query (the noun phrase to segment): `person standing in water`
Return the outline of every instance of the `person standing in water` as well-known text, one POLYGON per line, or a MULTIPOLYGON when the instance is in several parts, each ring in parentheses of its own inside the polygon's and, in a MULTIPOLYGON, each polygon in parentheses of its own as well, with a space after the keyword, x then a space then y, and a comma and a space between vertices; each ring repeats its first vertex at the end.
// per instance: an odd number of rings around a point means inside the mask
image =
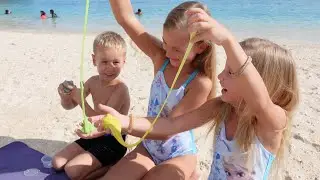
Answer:
POLYGON ((53 9, 50 10, 51 18, 57 18, 58 17, 56 13, 55 13, 53 9))
POLYGON ((6 8, 5 13, 6 15, 11 14, 11 11, 7 9, 6 8))
POLYGON ((42 19, 46 19, 47 17, 46 18, 46 13, 44 11, 40 11, 40 18, 42 19))
POLYGON ((140 16, 141 14, 142 16, 142 10, 140 9, 138 9, 136 13, 135 11, 135 14, 140 16))

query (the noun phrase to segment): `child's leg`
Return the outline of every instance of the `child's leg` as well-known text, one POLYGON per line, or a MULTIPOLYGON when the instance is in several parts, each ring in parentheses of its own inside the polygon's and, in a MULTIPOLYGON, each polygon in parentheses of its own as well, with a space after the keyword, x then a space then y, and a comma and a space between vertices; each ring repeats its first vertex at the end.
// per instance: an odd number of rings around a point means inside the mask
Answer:
POLYGON ((112 136, 102 136, 97 138, 88 140, 81 140, 81 142, 78 142, 80 146, 87 150, 87 151, 79 155, 73 159, 65 165, 65 170, 70 179, 82 179, 95 178, 100 177, 105 174, 107 170, 105 167, 109 167, 114 164, 118 162, 125 154, 127 149, 117 142, 117 140, 112 136))
POLYGON ((65 171, 68 176, 71 180, 79 180, 83 179, 91 173, 96 170, 102 167, 102 165, 96 157, 94 156, 89 152, 85 152, 77 156, 66 164, 64 168, 65 171))
POLYGON ((106 167, 102 167, 91 173, 87 176, 84 178, 87 180, 96 180, 106 174, 111 167, 112 166, 104 166, 106 167))
POLYGON ((196 155, 183 155, 185 156, 180 156, 166 161, 152 168, 143 178, 143 180, 157 180, 170 179, 181 180, 190 179, 196 167, 197 159, 196 155))
POLYGON ((68 162, 75 157, 80 154, 84 152, 85 152, 85 150, 75 142, 72 143, 68 145, 54 156, 52 162, 53 168, 57 170, 62 170, 67 163, 68 162))
POLYGON ((123 158, 116 164, 110 168, 110 169, 105 176, 100 179, 101 180, 136 180, 140 179, 155 165, 151 157, 142 144, 140 144, 132 151, 123 158))

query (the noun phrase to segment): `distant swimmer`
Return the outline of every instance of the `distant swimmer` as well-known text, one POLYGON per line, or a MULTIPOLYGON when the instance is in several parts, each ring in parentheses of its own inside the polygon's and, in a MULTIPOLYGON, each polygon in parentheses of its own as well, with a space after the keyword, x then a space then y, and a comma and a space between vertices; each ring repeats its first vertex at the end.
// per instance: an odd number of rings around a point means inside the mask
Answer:
POLYGON ((137 12, 135 12, 135 14, 140 16, 141 14, 142 16, 142 10, 140 9, 139 8, 137 12))
POLYGON ((46 18, 46 13, 44 11, 40 11, 40 18, 42 19, 46 19, 47 17, 46 18))
POLYGON ((51 18, 57 18, 58 17, 56 13, 55 13, 53 9, 50 10, 51 18))
POLYGON ((6 9, 5 12, 5 14, 11 14, 12 12, 10 10, 6 9))

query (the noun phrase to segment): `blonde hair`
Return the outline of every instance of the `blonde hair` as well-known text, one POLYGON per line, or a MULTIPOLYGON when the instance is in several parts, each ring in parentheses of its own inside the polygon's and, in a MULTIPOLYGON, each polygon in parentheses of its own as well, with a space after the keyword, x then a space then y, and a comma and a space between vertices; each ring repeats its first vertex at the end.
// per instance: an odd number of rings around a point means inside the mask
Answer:
MULTIPOLYGON (((206 43, 207 47, 201 54, 196 55, 196 56, 192 62, 193 67, 203 73, 212 80, 213 85, 210 97, 211 97, 215 95, 216 69, 216 54, 215 47, 210 41, 207 41, 203 42, 198 42, 197 45, 198 45, 202 43, 206 43)), ((191 8, 200 8, 204 10, 209 16, 211 14, 210 13, 207 7, 199 2, 193 1, 188 1, 182 3, 173 9, 171 11, 168 15, 164 23, 163 28, 166 29, 186 29, 187 27, 187 17, 185 14, 186 11, 191 8)))
POLYGON ((97 47, 110 48, 114 48, 118 50, 122 50, 126 51, 126 43, 124 39, 118 34, 114 32, 110 31, 106 31, 102 33, 96 36, 96 37, 93 44, 93 52, 96 53, 97 49, 97 47))
MULTIPOLYGON (((283 138, 282 136, 280 147, 278 151, 270 173, 269 178, 274 179, 272 178, 280 179, 283 166, 284 155, 287 150, 290 137, 290 130, 293 112, 299 101, 299 97, 297 79, 295 64, 291 52, 268 40, 256 38, 250 38, 240 42, 240 43, 246 54, 252 57, 252 62, 262 78, 265 84, 272 102, 285 110, 287 117, 287 123, 286 127, 283 131, 283 138)), ((249 110, 244 101, 239 104, 239 108, 234 110, 232 106, 227 103, 223 103, 211 129, 215 129, 215 135, 217 135, 219 129, 219 125, 225 120, 228 119, 232 111, 235 110, 239 118, 237 129, 235 135, 235 139, 240 149, 245 152, 251 151, 256 136, 255 127, 257 120, 255 116, 249 110)))

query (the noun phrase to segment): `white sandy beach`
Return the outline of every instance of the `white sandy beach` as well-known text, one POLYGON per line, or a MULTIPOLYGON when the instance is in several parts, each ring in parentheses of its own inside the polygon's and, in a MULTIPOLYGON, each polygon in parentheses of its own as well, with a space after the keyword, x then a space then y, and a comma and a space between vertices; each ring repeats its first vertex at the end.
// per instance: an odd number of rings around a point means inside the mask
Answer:
MULTIPOLYGON (((1 39, 0 44, 0 119, 1 123, 0 130, 0 147, 16 140, 22 141, 41 152, 52 155, 77 137, 73 132, 81 119, 81 111, 80 107, 67 111, 60 106, 60 99, 56 89, 60 82, 71 79, 79 85, 79 70, 81 47, 81 34, 55 33, 27 33, 3 31, 0 34, 1 39)), ((299 77, 301 100, 298 110, 294 119, 293 136, 290 148, 290 156, 287 164, 286 180, 296 179, 309 180, 320 179, 320 55, 320 44, 304 42, 295 42, 288 40, 273 40, 291 50, 296 60, 299 77)), ((143 54, 128 46, 127 62, 121 76, 130 88, 131 101, 131 112, 136 115, 146 115, 150 87, 153 76, 152 63, 143 54)), ((208 175, 212 158, 212 139, 210 135, 206 140, 206 126, 196 130, 196 137, 199 150, 199 168, 202 172, 202 179, 206 179, 208 175)), ((92 41, 95 35, 89 35, 86 41, 86 51, 85 55, 86 65, 86 78, 97 73, 91 62, 92 41)), ((224 54, 220 48, 218 52, 219 66, 218 73, 224 65, 224 54)))

